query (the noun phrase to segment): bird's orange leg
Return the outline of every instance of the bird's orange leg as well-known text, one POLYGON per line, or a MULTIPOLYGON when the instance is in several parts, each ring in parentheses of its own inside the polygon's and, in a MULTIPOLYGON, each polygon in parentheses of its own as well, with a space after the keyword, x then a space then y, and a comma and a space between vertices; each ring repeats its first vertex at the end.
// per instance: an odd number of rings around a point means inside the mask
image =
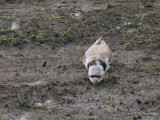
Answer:
POLYGON ((104 73, 104 78, 101 80, 104 81, 108 78, 108 74, 106 73, 104 73))
POLYGON ((108 74, 106 73, 104 73, 104 75, 107 79, 108 78, 108 74))

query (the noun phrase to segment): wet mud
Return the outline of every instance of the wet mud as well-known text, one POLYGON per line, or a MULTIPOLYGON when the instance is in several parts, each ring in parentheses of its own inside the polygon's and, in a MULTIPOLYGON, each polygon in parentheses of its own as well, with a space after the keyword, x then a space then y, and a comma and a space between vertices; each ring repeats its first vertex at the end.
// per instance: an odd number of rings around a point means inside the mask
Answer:
POLYGON ((13 1, 9 0, 2 0, 0 3, 0 120, 159 120, 160 118, 160 39, 160 2, 157 0, 144 0, 140 1, 136 0, 111 0, 113 1, 97 0, 67 0, 69 1, 61 0, 37 0, 33 1, 29 0, 23 1, 17 0, 13 1), (91 46, 93 42, 103 35, 105 41, 109 46, 113 53, 114 59, 108 72, 109 77, 100 83, 95 85, 90 82, 87 76, 87 70, 82 63, 83 56, 87 48, 91 46))

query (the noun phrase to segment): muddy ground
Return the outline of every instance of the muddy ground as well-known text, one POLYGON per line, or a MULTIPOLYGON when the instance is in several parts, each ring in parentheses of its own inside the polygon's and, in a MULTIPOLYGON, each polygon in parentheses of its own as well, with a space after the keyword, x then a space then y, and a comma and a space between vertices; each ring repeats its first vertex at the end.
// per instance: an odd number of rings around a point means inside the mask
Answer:
POLYGON ((37 0, 33 1, 29 0, 1 0, 0 3, 0 120, 160 120, 160 31, 160 0, 155 0, 78 0, 80 1, 72 0, 37 0), (109 78, 96 85, 91 84, 87 77, 87 70, 82 64, 84 53, 89 46, 102 35, 113 52, 114 59, 108 72, 109 78), (19 28, 14 29, 15 25, 19 28))

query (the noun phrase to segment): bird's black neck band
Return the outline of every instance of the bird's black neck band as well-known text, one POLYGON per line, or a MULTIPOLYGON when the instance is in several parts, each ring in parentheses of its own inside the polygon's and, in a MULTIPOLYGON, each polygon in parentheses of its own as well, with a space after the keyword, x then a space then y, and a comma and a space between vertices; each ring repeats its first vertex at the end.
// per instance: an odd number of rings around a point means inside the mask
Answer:
POLYGON ((104 71, 105 71, 107 67, 106 63, 101 60, 96 60, 94 60, 88 64, 87 67, 89 70, 89 67, 94 65, 98 65, 97 62, 98 61, 99 61, 100 65, 102 66, 104 71))

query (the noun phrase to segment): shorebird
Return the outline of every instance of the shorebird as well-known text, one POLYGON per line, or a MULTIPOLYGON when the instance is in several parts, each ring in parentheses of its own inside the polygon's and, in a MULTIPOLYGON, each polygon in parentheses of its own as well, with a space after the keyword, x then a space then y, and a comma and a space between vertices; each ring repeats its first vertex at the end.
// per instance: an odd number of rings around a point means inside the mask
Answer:
POLYGON ((101 37, 89 48, 88 49, 85 53, 84 60, 83 58, 83 63, 88 70, 88 75, 91 82, 94 83, 94 84, 99 82, 104 79, 105 75, 107 78, 107 73, 105 72, 109 69, 111 61, 112 61, 112 55, 111 51, 108 46, 104 41, 102 37, 101 37))

